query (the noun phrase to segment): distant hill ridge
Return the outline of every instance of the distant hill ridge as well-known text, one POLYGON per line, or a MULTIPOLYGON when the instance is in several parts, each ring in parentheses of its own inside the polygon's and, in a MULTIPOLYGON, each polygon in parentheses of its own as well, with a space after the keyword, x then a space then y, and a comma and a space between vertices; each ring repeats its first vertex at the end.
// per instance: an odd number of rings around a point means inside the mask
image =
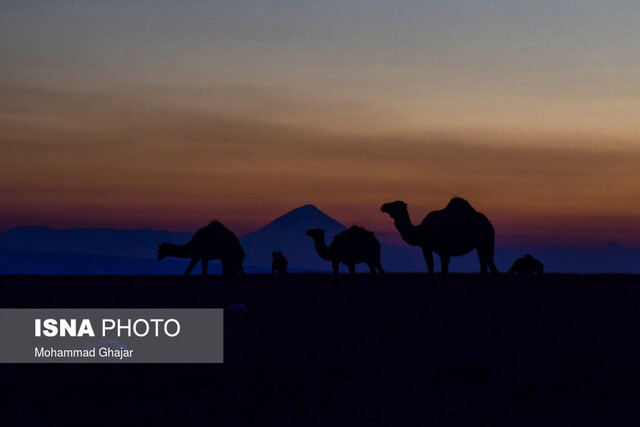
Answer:
POLYGON ((172 232, 161 230, 142 229, 126 230, 118 230, 110 228, 88 228, 56 229, 40 226, 24 226, 8 230, 0 235, 0 248, 16 251, 59 252, 69 252, 98 255, 141 258, 155 258, 158 244, 163 241, 169 241, 179 243, 188 241, 194 233, 184 232, 172 232))

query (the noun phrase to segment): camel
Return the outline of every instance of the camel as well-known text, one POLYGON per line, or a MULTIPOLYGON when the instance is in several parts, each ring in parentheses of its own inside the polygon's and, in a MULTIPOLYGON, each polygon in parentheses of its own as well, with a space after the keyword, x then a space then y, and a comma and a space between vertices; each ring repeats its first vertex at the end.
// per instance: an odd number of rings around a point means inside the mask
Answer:
POLYGON ((428 269, 430 283, 433 282, 434 270, 433 251, 440 256, 442 277, 445 282, 451 257, 464 255, 476 249, 481 266, 480 279, 487 273, 487 265, 491 271, 495 283, 499 273, 493 260, 494 250, 495 231, 491 223, 482 213, 478 212, 465 200, 461 198, 452 198, 444 209, 430 212, 419 225, 415 226, 411 223, 406 202, 398 201, 388 203, 381 205, 381 211, 388 214, 394 221, 396 227, 404 241, 410 245, 421 247, 428 269))
POLYGON ((347 265, 354 283, 356 280, 355 269, 355 265, 364 262, 368 265, 374 279, 376 270, 384 277, 385 273, 380 260, 380 243, 372 232, 358 226, 352 226, 352 227, 336 235, 329 247, 325 242, 325 230, 319 229, 310 229, 305 233, 314 240, 315 247, 318 254, 324 260, 331 261, 335 279, 337 280, 338 276, 340 263, 347 265))
POLYGON ((285 276, 287 272, 288 262, 281 251, 276 252, 272 252, 272 272, 275 276, 276 272, 280 277, 285 276))
POLYGON ((218 221, 212 221, 210 224, 198 230, 186 244, 180 245, 169 243, 161 243, 158 248, 158 261, 167 257, 190 258, 190 262, 184 274, 188 277, 197 263, 201 260, 203 275, 207 275, 209 260, 221 259, 223 281, 229 279, 234 280, 240 274, 244 274, 242 263, 245 257, 244 251, 235 234, 218 221))
POLYGON ((533 275, 541 276, 544 271, 544 267, 542 262, 536 259, 532 256, 530 254, 526 254, 525 256, 517 259, 513 264, 511 268, 508 273, 509 276, 518 275, 518 276, 533 275))

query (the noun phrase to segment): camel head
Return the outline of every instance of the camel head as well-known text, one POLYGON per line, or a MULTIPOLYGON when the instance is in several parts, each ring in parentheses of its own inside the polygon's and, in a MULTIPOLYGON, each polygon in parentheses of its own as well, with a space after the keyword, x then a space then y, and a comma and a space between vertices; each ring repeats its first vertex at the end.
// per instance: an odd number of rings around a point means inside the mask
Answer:
POLYGON ((382 205, 380 210, 385 213, 387 213, 390 217, 394 219, 403 215, 407 215, 407 204, 402 201, 396 201, 392 202, 386 203, 382 205))
POLYGON ((169 256, 169 246, 171 246, 167 243, 163 243, 159 245, 158 246, 158 254, 157 258, 159 261, 169 256))
POLYGON ((310 237, 315 241, 315 240, 319 240, 324 241, 325 231, 326 230, 320 229, 311 229, 307 230, 306 235, 310 237))

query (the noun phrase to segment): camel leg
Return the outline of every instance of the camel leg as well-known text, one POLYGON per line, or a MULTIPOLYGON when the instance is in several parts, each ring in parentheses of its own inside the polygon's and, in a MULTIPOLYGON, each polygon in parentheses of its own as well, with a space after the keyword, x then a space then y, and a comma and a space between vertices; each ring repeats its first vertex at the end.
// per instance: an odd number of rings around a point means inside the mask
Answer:
POLYGON ((334 275, 334 280, 337 284, 338 279, 339 269, 339 261, 335 260, 332 260, 332 267, 334 275))
POLYGON ((488 266, 491 272, 493 284, 495 290, 497 288, 497 284, 499 277, 499 272, 494 262, 494 249, 495 248, 491 247, 482 251, 482 255, 478 254, 481 258, 481 275, 482 273, 482 264, 484 263, 485 266, 484 269, 485 274, 488 266))
POLYGON ((355 265, 353 264, 349 264, 347 265, 351 276, 354 283, 356 282, 356 274, 355 265))
POLYGON ((483 279, 483 278, 487 271, 487 267, 485 263, 481 262, 481 270, 478 278, 474 284, 473 288, 472 289, 473 292, 477 291, 479 284, 483 279))
POLYGON ((376 269, 378 264, 375 262, 367 262, 367 266, 369 267, 374 284, 378 281, 377 280, 376 269))
POLYGON ((477 251, 481 269, 480 272, 479 278, 474 287, 473 291, 477 290, 478 284, 485 276, 489 267, 491 270, 494 281, 494 289, 498 273, 497 269, 493 261, 493 251, 482 250, 478 249, 477 251))
POLYGON ((432 252, 424 248, 422 249, 424 258, 428 268, 429 282, 430 286, 431 285, 433 284, 434 270, 434 265, 433 256, 432 252))
POLYGON ((494 282, 494 286, 495 285, 499 277, 499 272, 494 262, 493 257, 493 252, 492 250, 490 256, 488 260, 488 265, 490 270, 492 274, 492 278, 494 282))
POLYGON ((485 276, 488 270, 487 268, 487 264, 485 260, 481 260, 480 262, 481 266, 480 274, 479 276, 479 280, 482 280, 485 276))
POLYGON ((386 281, 386 272, 383 268, 380 261, 378 259, 377 266, 378 271, 382 277, 383 281, 386 281))
POLYGON ((192 258, 184 274, 186 275, 184 276, 189 276, 194 267, 196 266, 199 260, 199 258, 192 258))
POLYGON ((209 260, 207 259, 202 259, 201 263, 202 265, 203 276, 207 276, 208 272, 208 266, 209 260))
POLYGON ((444 284, 447 284, 447 276, 449 265, 450 260, 450 256, 448 255, 442 255, 440 256, 441 260, 441 269, 442 279, 444 284))
POLYGON ((374 263, 370 262, 367 262, 367 266, 368 266, 373 277, 374 276, 375 276, 376 267, 374 263))
POLYGON ((480 274, 480 279, 483 279, 487 271, 487 256, 484 250, 478 249, 477 248, 477 253, 480 264, 481 269, 480 274))
POLYGON ((382 269, 382 264, 380 263, 378 263, 378 271, 384 276, 388 275, 387 274, 386 270, 385 272, 383 267, 382 269))

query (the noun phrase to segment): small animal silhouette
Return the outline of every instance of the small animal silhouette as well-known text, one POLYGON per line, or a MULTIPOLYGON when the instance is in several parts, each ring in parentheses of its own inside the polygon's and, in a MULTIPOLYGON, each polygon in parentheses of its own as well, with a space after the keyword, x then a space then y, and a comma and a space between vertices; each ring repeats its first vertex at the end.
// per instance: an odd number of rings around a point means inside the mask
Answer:
POLYGON ((356 281, 355 269, 355 265, 364 262, 369 266, 371 273, 375 276, 376 268, 383 277, 386 274, 381 264, 380 255, 380 244, 373 232, 371 232, 359 226, 352 226, 352 227, 336 235, 332 241, 331 246, 327 246, 325 242, 325 230, 319 229, 310 229, 305 233, 312 238, 318 254, 323 260, 331 261, 335 279, 338 279, 339 267, 340 262, 347 265, 353 280, 356 281))
POLYGON ((535 275, 541 276, 544 271, 544 267, 542 262, 536 259, 530 254, 526 254, 525 256, 517 259, 513 264, 508 273, 509 276, 518 275, 518 276, 531 275, 537 274, 535 275))
POLYGON ((192 258, 184 274, 189 275, 200 259, 202 263, 203 275, 207 276, 208 264, 210 260, 221 259, 223 280, 235 280, 239 274, 244 274, 243 263, 245 256, 244 250, 234 233, 217 221, 213 221, 208 225, 198 230, 192 237, 189 242, 183 245, 178 245, 170 243, 161 243, 158 248, 158 261, 167 257, 192 258))
POLYGON ((285 276, 287 272, 288 262, 281 251, 276 252, 272 252, 272 272, 275 276, 276 272, 280 277, 285 276))
POLYGON ((396 227, 404 241, 410 245, 421 247, 428 269, 430 281, 433 281, 434 270, 433 251, 441 257, 442 275, 445 281, 451 256, 460 256, 476 249, 481 267, 480 277, 483 277, 489 267, 495 282, 499 274, 493 260, 494 254, 495 232, 491 223, 482 213, 478 212, 465 200, 461 198, 452 198, 444 209, 430 212, 417 227, 412 224, 408 213, 407 204, 401 200, 381 205, 381 211, 387 213, 394 221, 396 227))

